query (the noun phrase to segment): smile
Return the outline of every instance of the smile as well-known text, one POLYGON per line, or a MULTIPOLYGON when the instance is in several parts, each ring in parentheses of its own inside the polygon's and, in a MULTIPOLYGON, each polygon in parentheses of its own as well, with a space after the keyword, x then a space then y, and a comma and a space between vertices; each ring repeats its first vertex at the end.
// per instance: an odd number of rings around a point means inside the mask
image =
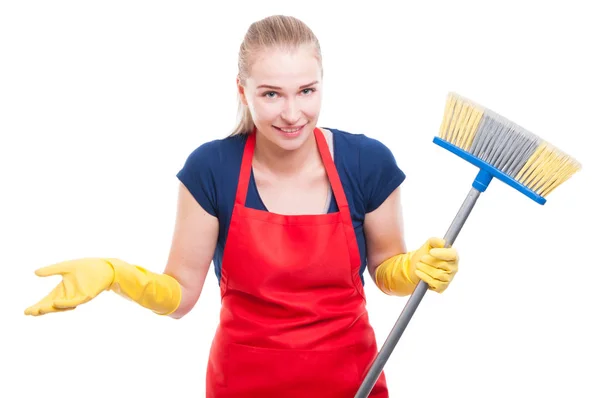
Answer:
POLYGON ((301 125, 303 126, 296 126, 283 128, 281 127, 274 126, 274 128, 280 132, 284 137, 289 138, 295 138, 301 135, 303 131, 303 130, 306 125, 301 125))
POLYGON ((294 133, 299 131, 305 126, 300 126, 298 127, 289 128, 285 128, 275 127, 278 129, 286 133, 294 133))

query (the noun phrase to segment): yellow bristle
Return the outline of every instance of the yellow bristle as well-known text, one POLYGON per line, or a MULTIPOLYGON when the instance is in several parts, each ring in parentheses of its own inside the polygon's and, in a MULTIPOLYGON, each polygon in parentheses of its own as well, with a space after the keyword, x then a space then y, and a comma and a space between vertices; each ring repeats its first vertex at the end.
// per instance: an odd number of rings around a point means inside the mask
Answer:
POLYGON ((545 144, 543 144, 538 146, 534 153, 532 154, 516 176, 515 175, 515 179, 525 185, 527 185, 528 178, 540 162, 540 158, 544 156, 545 148, 545 144))
POLYGON ((537 149, 524 166, 517 176, 517 180, 541 196, 546 196, 580 169, 579 163, 567 155, 547 143, 543 143, 537 149))
POLYGON ((479 109, 472 105, 472 107, 469 120, 465 127, 461 132, 461 137, 458 142, 458 146, 467 151, 470 148, 484 113, 483 110, 479 109))
POLYGON ((539 145, 531 157, 527 161, 521 170, 516 176, 516 180, 528 187, 531 181, 531 179, 535 177, 535 173, 538 168, 545 164, 548 158, 548 153, 545 142, 544 144, 539 145))
POLYGON ((476 104, 453 93, 449 93, 446 102, 442 121, 439 133, 439 137, 465 150, 469 149, 475 136, 480 123, 484 114, 484 109, 476 104))
POLYGON ((450 121, 452 118, 454 109, 456 102, 456 98, 451 92, 447 97, 446 104, 440 129, 439 135, 442 139, 447 140, 449 125, 450 121))
POLYGON ((463 141, 465 130, 471 117, 473 109, 472 105, 467 102, 464 102, 463 107, 464 110, 458 123, 454 140, 454 144, 462 148, 461 141, 463 141))
POLYGON ((463 111, 463 101, 459 99, 457 99, 456 103, 454 108, 452 117, 450 121, 450 124, 447 135, 447 141, 454 143, 454 133, 458 119, 459 121, 461 115, 463 111))
POLYGON ((560 165, 560 161, 553 150, 547 146, 546 147, 545 153, 541 156, 536 168, 532 170, 529 180, 527 184, 530 189, 537 192, 540 186, 542 186, 548 178, 551 178, 553 173, 558 169, 560 165))
POLYGON ((575 173, 580 170, 581 166, 579 163, 568 157, 563 165, 562 169, 554 175, 553 179, 541 189, 540 196, 547 196, 555 189, 560 185, 571 177, 575 173))
POLYGON ((558 186, 568 179, 574 173, 579 170, 579 164, 569 156, 556 148, 548 146, 546 150, 550 152, 546 161, 540 169, 540 172, 534 171, 534 173, 541 174, 536 183, 531 189, 543 196, 547 195, 558 186))
POLYGON ((454 129, 452 133, 452 143, 456 145, 461 135, 461 131, 464 126, 466 118, 467 119, 470 112, 470 108, 468 103, 464 101, 461 101, 461 110, 456 120, 456 124, 454 125, 454 129))

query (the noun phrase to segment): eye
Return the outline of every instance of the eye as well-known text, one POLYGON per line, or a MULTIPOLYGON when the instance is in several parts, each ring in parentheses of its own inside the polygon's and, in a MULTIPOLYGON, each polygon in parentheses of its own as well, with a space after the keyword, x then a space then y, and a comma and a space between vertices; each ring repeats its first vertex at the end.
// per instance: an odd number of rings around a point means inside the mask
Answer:
POLYGON ((307 95, 315 91, 317 91, 313 88, 307 88, 303 90, 302 89, 302 93, 306 95, 307 95))
POLYGON ((274 98, 277 94, 277 93, 273 91, 268 91, 270 92, 266 92, 262 95, 269 98, 274 98))

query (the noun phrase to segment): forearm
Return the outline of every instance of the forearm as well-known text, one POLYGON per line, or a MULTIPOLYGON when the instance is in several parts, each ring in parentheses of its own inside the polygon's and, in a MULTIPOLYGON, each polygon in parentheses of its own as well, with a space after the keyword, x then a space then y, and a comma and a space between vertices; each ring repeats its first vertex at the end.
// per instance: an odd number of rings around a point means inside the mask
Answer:
POLYGON ((170 317, 174 319, 180 319, 190 312, 194 306, 197 300, 198 296, 194 294, 192 290, 184 285, 180 284, 181 290, 181 299, 176 309, 170 313, 166 314, 170 317))

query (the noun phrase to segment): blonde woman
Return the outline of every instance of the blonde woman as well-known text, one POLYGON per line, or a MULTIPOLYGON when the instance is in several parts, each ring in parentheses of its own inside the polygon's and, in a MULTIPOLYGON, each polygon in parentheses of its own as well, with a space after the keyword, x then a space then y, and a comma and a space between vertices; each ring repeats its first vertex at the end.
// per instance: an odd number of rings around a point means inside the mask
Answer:
MULTIPOLYGON (((252 23, 240 48, 238 82, 241 116, 238 127, 228 137, 205 143, 193 150, 177 176, 181 180, 175 232, 165 273, 158 274, 119 259, 90 258, 66 261, 37 270, 39 276, 62 274, 63 281, 47 296, 24 312, 34 316, 75 308, 109 289, 161 315, 181 318, 193 308, 200 295, 212 261, 222 296, 220 323, 213 340, 206 375, 207 398, 283 397, 351 397, 355 394, 377 352, 377 342, 365 307, 364 274, 366 270, 384 293, 401 296, 410 295, 419 280, 424 280, 433 291, 444 292, 458 270, 458 256, 454 248, 444 248, 444 240, 432 237, 416 250, 407 252, 404 241, 399 188, 405 177, 389 149, 375 139, 333 128, 317 127, 321 107, 323 75, 319 42, 311 30, 295 17, 274 16, 252 23)), ((389 397, 383 372, 369 395, 378 398, 389 397)))

